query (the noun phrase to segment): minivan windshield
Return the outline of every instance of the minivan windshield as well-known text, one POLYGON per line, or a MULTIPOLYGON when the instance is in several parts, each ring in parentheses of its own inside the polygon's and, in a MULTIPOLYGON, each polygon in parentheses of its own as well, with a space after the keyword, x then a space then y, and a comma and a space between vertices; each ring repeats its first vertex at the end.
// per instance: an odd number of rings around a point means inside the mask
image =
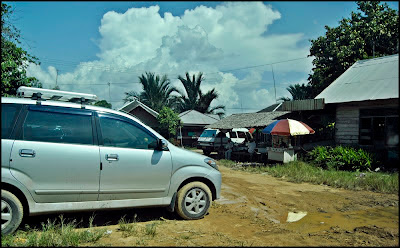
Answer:
POLYGON ((215 137, 216 133, 217 130, 204 130, 200 137, 215 137))

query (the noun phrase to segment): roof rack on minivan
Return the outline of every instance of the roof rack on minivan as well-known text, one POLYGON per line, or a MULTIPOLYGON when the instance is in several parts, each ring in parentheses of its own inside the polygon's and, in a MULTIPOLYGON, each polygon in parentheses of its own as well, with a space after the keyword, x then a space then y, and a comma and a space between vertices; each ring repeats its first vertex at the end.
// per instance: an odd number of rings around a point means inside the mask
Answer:
POLYGON ((82 108, 84 108, 84 104, 90 103, 98 100, 97 96, 93 94, 89 94, 73 92, 66 91, 54 90, 38 88, 22 86, 17 89, 17 97, 24 98, 30 98, 34 100, 37 100, 37 104, 40 105, 42 101, 49 100, 62 101, 80 103, 82 104, 82 108))

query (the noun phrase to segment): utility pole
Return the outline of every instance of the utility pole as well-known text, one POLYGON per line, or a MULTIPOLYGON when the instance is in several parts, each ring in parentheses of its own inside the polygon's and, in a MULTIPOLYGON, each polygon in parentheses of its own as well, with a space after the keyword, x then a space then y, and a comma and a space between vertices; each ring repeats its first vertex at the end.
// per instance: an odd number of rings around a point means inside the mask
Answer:
POLYGON ((108 82, 109 90, 109 101, 111 104, 111 100, 110 87, 110 82, 108 82))
POLYGON ((272 73, 274 84, 275 97, 275 101, 277 102, 276 95, 276 91, 275 80, 274 76, 273 65, 271 64, 272 73))
POLYGON ((58 85, 58 81, 57 83, 58 79, 58 75, 59 71, 60 70, 56 69, 56 84, 54 88, 52 89, 55 90, 60 90, 59 86, 58 85))
POLYGON ((56 86, 57 88, 57 84, 58 74, 58 69, 56 69, 56 86))

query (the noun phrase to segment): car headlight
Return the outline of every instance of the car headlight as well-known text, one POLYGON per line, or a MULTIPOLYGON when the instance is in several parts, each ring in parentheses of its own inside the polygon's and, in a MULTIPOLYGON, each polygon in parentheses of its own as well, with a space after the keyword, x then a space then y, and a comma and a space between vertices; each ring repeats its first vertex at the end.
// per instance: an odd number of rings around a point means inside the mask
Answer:
POLYGON ((204 162, 212 167, 217 170, 219 170, 217 165, 215 161, 213 159, 209 158, 205 158, 204 161, 204 162))

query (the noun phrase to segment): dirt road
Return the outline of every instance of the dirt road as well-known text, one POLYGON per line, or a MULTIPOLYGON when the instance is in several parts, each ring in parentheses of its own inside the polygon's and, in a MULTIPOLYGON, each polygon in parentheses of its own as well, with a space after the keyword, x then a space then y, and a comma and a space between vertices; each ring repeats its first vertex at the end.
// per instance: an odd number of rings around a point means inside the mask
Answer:
POLYGON ((218 201, 214 202, 208 216, 200 220, 192 221, 176 220, 173 215, 160 208, 152 208, 124 211, 105 211, 97 212, 94 224, 102 228, 106 228, 112 233, 99 240, 98 245, 124 246, 278 246, 399 246, 399 219, 398 194, 382 194, 364 191, 353 191, 337 189, 322 185, 298 184, 288 182, 283 179, 275 178, 266 174, 255 174, 231 169, 220 166, 223 179, 222 196, 218 201), (119 230, 118 221, 124 214, 127 220, 133 220, 133 214, 137 214, 136 232, 128 234, 119 230), (146 231, 152 223, 156 224, 156 232, 154 237, 146 231))

